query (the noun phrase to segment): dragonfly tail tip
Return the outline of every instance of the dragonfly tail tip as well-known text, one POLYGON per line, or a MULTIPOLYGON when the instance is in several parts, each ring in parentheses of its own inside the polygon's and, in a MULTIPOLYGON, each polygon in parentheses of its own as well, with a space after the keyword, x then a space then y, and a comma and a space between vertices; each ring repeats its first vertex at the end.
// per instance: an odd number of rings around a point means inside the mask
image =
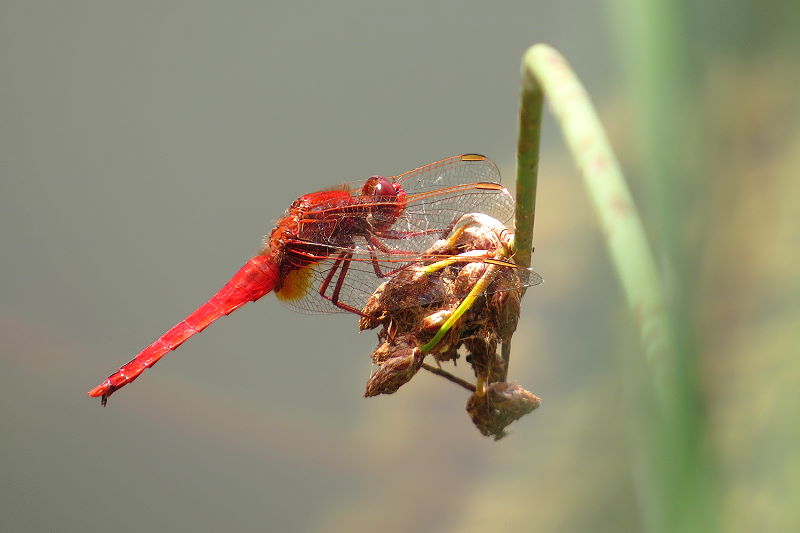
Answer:
POLYGON ((87 392, 87 395, 91 397, 101 397, 101 406, 104 407, 106 406, 108 398, 115 389, 108 380, 107 380, 100 385, 87 392))

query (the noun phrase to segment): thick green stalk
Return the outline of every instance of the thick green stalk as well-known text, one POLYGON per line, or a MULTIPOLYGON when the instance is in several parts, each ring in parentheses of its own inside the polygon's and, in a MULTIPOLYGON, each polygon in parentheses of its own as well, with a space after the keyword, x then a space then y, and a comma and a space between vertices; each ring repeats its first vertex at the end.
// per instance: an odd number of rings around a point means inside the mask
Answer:
MULTIPOLYGON (((635 205, 604 131, 584 89, 560 54, 546 45, 540 44, 530 48, 523 59, 523 93, 529 93, 531 99, 546 95, 561 126, 566 141, 577 163, 601 226, 611 258, 623 288, 629 306, 636 316, 647 360, 657 366, 670 342, 667 325, 665 300, 656 267, 635 205)), ((520 141, 520 149, 531 150, 528 154, 518 153, 518 161, 538 161, 538 145, 533 151, 529 143, 520 141)), ((532 123, 529 131, 520 131, 520 139, 538 139, 540 126, 532 123)), ((520 168, 518 172, 518 190, 529 170, 520 168)), ((518 218, 517 224, 533 224, 522 218, 518 218)), ((515 247, 517 254, 524 243, 520 241, 515 247)), ((517 225, 518 234, 525 226, 517 225)), ((520 125, 528 123, 521 120, 520 125)))
POLYGON ((663 424, 657 438, 670 441, 672 465, 665 465, 662 475, 672 482, 663 489, 669 500, 677 503, 665 510, 663 531, 714 531, 720 529, 714 457, 706 447, 706 413, 699 375, 700 355, 695 339, 694 317, 698 292, 696 288, 699 243, 691 237, 695 232, 690 229, 691 213, 698 213, 693 208, 703 192, 702 184, 708 175, 703 171, 702 142, 708 137, 704 131, 706 124, 696 96, 701 78, 697 37, 686 31, 698 14, 692 4, 684 1, 656 0, 640 0, 635 2, 615 1, 620 28, 621 50, 628 71, 632 97, 629 101, 633 112, 638 152, 642 155, 643 186, 644 197, 648 202, 651 226, 659 244, 658 248, 676 289, 670 296, 669 316, 676 349, 670 353, 669 366, 670 410, 666 412, 673 424, 663 424))
POLYGON ((543 100, 542 90, 529 70, 523 68, 522 77, 522 87, 520 103, 517 160, 516 195, 515 232, 514 250, 516 263, 525 267, 530 267, 531 263, 536 194, 543 100))
MULTIPOLYGON (((521 266, 530 267, 532 262, 533 240, 540 140, 543 103, 543 96, 539 83, 523 68, 522 87, 520 102, 517 159, 515 226, 515 236, 513 245, 515 262, 521 266)), ((502 343, 501 356, 504 362, 502 380, 507 379, 510 362, 511 342, 502 343)))
POLYGON ((523 86, 518 177, 518 191, 523 190, 523 197, 518 199, 517 235, 522 237, 514 244, 518 259, 533 227, 533 220, 520 215, 531 196, 524 181, 532 176, 534 187, 536 173, 528 168, 538 160, 538 143, 541 113, 531 113, 528 109, 540 109, 543 95, 548 98, 581 174, 601 227, 611 259, 629 306, 636 320, 644 353, 646 382, 632 385, 633 389, 644 391, 641 422, 637 426, 645 462, 643 497, 644 513, 648 528, 653 531, 713 531, 717 530, 710 467, 696 417, 691 416, 692 406, 696 406, 697 391, 684 363, 686 356, 680 332, 675 323, 638 212, 607 138, 585 91, 562 56, 548 46, 539 44, 528 50, 523 61, 523 86))

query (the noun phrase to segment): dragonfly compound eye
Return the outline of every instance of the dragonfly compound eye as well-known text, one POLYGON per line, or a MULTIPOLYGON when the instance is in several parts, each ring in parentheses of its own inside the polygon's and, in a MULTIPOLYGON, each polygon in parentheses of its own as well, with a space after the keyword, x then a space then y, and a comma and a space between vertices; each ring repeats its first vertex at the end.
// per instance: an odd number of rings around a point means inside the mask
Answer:
POLYGON ((362 195, 372 197, 380 201, 384 201, 391 200, 397 197, 398 193, 398 187, 385 177, 379 176, 372 176, 367 180, 362 189, 362 195))
POLYGON ((380 176, 372 176, 367 180, 362 189, 361 203, 365 211, 365 219, 372 231, 381 231, 389 229, 401 215, 405 207, 406 194, 399 183, 393 183, 390 179, 380 176))

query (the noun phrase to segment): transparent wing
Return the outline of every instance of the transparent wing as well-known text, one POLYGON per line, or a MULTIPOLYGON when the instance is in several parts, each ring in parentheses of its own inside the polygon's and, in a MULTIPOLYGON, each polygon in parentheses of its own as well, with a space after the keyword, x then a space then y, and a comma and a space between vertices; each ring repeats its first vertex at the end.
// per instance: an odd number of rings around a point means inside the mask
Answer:
MULTIPOLYGON (((303 289, 298 297, 283 300, 286 305, 298 311, 309 313, 326 313, 347 310, 333 305, 331 298, 354 309, 360 310, 379 285, 401 270, 440 259, 426 253, 438 240, 446 236, 460 217, 468 213, 483 213, 491 216, 504 226, 513 227, 514 203, 508 191, 500 185, 500 174, 496 165, 484 156, 470 154, 447 158, 389 178, 392 182, 399 183, 407 195, 404 208, 388 231, 366 237, 356 236, 351 246, 342 246, 327 240, 324 233, 314 235, 314 241, 322 250, 317 256, 305 255, 311 264, 302 268, 296 275, 303 277, 303 289)), ((524 285, 535 285, 542 282, 538 274, 513 266, 508 266, 519 270, 524 285)), ((329 216, 337 209, 344 211, 341 207, 321 206, 317 215, 323 211, 329 216)), ((345 188, 354 196, 360 195, 360 184, 345 188)))
MULTIPOLYGON (((342 249, 341 253, 342 259, 321 258, 320 262, 303 268, 302 276, 307 276, 307 288, 301 297, 294 299, 282 299, 283 304, 298 312, 310 314, 344 312, 349 310, 335 305, 332 301, 340 275, 342 280, 337 297, 339 302, 356 310, 360 311, 379 286, 401 271, 438 261, 452 259, 452 256, 417 255, 415 260, 409 258, 391 257, 384 254, 375 256, 359 246, 355 251, 342 249), (377 264, 383 275, 378 275, 374 269, 377 264), (346 266, 348 271, 342 276, 341 269, 346 266)), ((543 284, 541 276, 532 270, 519 267, 509 263, 503 267, 512 269, 519 275, 521 288, 543 284)), ((439 301, 436 295, 431 295, 427 300, 416 303, 420 305, 430 304, 439 301)), ((468 291, 454 294, 460 297, 466 296, 468 291)), ((481 262, 481 259, 471 258, 468 262, 481 262)))
POLYGON ((461 216, 468 213, 484 213, 513 229, 514 202, 509 192, 500 185, 500 174, 496 165, 485 156, 473 155, 461 155, 438 161, 394 177, 395 181, 401 184, 408 196, 406 209, 391 228, 397 232, 408 235, 400 242, 386 242, 388 246, 398 249, 412 249, 422 252, 432 245, 461 216))

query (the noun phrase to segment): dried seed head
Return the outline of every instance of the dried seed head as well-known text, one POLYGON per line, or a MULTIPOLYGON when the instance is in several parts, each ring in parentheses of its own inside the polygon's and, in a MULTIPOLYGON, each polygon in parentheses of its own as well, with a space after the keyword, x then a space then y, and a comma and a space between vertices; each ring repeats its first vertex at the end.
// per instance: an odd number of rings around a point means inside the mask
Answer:
POLYGON ((380 394, 392 394, 413 377, 421 367, 424 356, 416 347, 403 346, 405 347, 398 347, 392 352, 391 356, 383 360, 380 367, 368 381, 364 395, 366 398, 380 394))
POLYGON ((378 286, 378 287, 369 298, 364 306, 361 310, 363 314, 359 321, 359 329, 362 331, 366 329, 372 329, 378 326, 383 317, 384 311, 382 303, 384 293, 389 282, 387 281, 378 286))
POLYGON ((505 379, 505 363, 497 353, 498 343, 510 341, 519 317, 522 286, 520 275, 509 257, 513 232, 491 217, 479 213, 466 215, 457 221, 450 235, 438 241, 426 251, 424 258, 399 270, 373 293, 362 310, 360 329, 382 328, 378 331, 379 344, 371 357, 380 367, 367 383, 365 396, 393 393, 410 380, 422 366, 424 356, 430 355, 440 362, 459 359, 460 352, 467 351, 467 359, 479 380, 481 390, 470 398, 467 409, 481 433, 500 439, 509 424, 538 406, 540 400, 517 385, 498 381, 505 379), (423 345, 429 351, 427 355, 420 351, 423 345), (451 319, 458 309, 458 320, 451 319), (441 331, 448 321, 449 330, 441 331), (435 337, 438 342, 427 347, 435 337))
POLYGON ((481 340, 474 338, 465 344, 469 352, 470 352, 466 359, 472 367, 476 377, 480 376, 490 383, 504 380, 505 368, 505 363, 500 355, 496 351, 497 343, 488 344, 481 340))
POLYGON ((537 408, 542 403, 540 399, 517 384, 505 382, 498 382, 489 384, 484 394, 474 393, 467 402, 466 409, 475 425, 483 435, 493 437, 497 441, 506 435, 505 428, 513 422, 537 408))
POLYGON ((495 282, 497 290, 491 293, 488 304, 490 315, 493 319, 494 330, 500 342, 506 342, 510 340, 517 326, 521 308, 521 298, 520 279, 518 273, 509 269, 505 269, 499 272, 495 282))
POLYGON ((437 310, 423 317, 421 323, 421 332, 424 334, 430 334, 431 336, 435 334, 452 314, 451 309, 440 309, 442 310, 437 310))
POLYGON ((392 358, 405 356, 409 351, 413 351, 420 342, 413 334, 407 333, 403 333, 390 338, 386 337, 372 355, 373 362, 380 365, 392 358))
POLYGON ((477 284, 488 268, 488 264, 481 262, 474 262, 461 265, 456 277, 453 289, 456 294, 465 295, 469 293, 472 288, 477 284))

